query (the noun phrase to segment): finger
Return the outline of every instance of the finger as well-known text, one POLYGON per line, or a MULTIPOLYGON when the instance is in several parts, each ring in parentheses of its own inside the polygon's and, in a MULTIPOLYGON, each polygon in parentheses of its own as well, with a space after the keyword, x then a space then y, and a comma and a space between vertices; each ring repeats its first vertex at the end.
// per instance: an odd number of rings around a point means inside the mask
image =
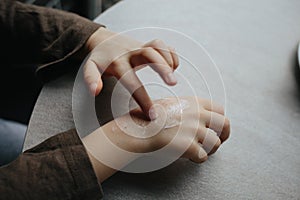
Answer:
POLYGON ((178 68, 179 64, 179 59, 177 54, 175 48, 171 47, 169 47, 169 51, 170 50, 173 62, 173 70, 176 70, 178 68))
POLYGON ((144 47, 152 47, 154 49, 162 56, 172 69, 174 68, 174 64, 173 59, 171 53, 169 49, 165 44, 163 41, 157 39, 155 40, 154 40, 144 45, 144 47))
POLYGON ((199 104, 203 106, 206 110, 218 113, 222 115, 224 115, 224 107, 209 100, 200 98, 197 100, 199 100, 199 104))
POLYGON ((84 66, 83 71, 84 75, 84 79, 92 95, 97 96, 100 92, 102 90, 103 84, 101 79, 101 75, 98 69, 96 64, 93 60, 89 59, 88 59, 84 66))
POLYGON ((210 155, 216 152, 218 148, 219 148, 221 144, 221 140, 220 139, 217 135, 213 130, 207 128, 205 129, 201 128, 203 129, 199 129, 198 138, 199 142, 203 145, 204 150, 210 155))
POLYGON ((206 123, 206 127, 211 129, 217 133, 221 140, 221 142, 223 142, 228 139, 228 138, 230 134, 230 124, 228 119, 224 116, 218 113, 207 111, 202 113, 201 114, 201 118, 204 119, 205 123, 206 123))
POLYGON ((141 108, 148 118, 154 120, 155 118, 155 114, 153 110, 151 113, 149 112, 151 107, 152 107, 152 102, 146 90, 129 63, 125 62, 119 63, 117 62, 116 64, 121 66, 123 67, 118 67, 119 71, 116 71, 115 77, 120 80, 120 81, 124 87, 128 90, 137 103, 141 108))
POLYGON ((190 146, 186 152, 184 156, 185 157, 189 158, 190 160, 196 163, 201 163, 205 162, 208 158, 208 156, 206 152, 203 148, 201 144, 200 145, 197 141, 193 141, 193 142, 190 146))
POLYGON ((171 85, 175 85, 177 82, 176 78, 173 73, 173 69, 171 68, 160 54, 152 48, 151 47, 147 47, 138 51, 136 55, 134 56, 142 57, 142 60, 148 62, 142 64, 149 64, 152 69, 158 73, 165 82, 166 84, 171 85))

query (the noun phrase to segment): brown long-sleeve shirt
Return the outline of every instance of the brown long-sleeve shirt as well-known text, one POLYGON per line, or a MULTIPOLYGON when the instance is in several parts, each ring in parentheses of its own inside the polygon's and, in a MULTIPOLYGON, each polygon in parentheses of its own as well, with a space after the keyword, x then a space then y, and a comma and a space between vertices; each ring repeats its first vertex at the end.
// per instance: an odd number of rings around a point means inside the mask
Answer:
POLYGON ((88 38, 100 25, 92 22, 77 15, 52 9, 23 4, 13 0, 0 0, 0 89, 3 97, 4 93, 6 98, 0 98, 0 117, 6 119, 18 121, 24 123, 28 123, 30 117, 30 113, 34 105, 34 100, 38 94, 40 88, 35 88, 41 82, 35 78, 35 74, 44 81, 47 81, 57 77, 76 65, 69 63, 74 62, 73 55, 81 49, 88 38))
POLYGON ((64 200, 70 199, 87 200, 100 199, 102 196, 102 190, 100 185, 98 184, 96 176, 84 147, 75 130, 71 130, 57 135, 49 139, 35 147, 25 152, 9 165, 2 168, 0 168, 0 199, 3 200, 39 200, 43 199, 64 200))
MULTIPOLYGON (((8 92, 12 90, 10 86, 14 85, 23 84, 18 82, 21 77, 26 75, 22 71, 32 71, 47 79, 55 77, 66 70, 66 63, 71 60, 73 55, 81 49, 91 34, 101 26, 76 15, 52 9, 23 4, 19 2, 11 0, 0 0, 0 86, 5 84, 5 88, 9 88, 8 92)), ((72 130, 67 132, 59 134, 51 138, 37 146, 23 153, 19 158, 9 165, 0 168, 0 199, 28 199, 32 200, 37 199, 98 199, 102 197, 102 192, 95 175, 87 154, 83 145, 77 135, 76 131, 72 130)), ((19 93, 16 89, 15 93, 19 93)))

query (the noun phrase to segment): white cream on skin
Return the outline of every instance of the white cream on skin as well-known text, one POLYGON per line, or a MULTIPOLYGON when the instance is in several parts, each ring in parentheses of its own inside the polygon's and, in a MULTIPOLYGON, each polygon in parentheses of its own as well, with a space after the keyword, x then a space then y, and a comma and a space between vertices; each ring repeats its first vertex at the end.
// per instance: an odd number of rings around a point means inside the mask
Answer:
POLYGON ((183 99, 179 99, 179 102, 174 103, 169 106, 166 106, 166 108, 167 118, 166 123, 164 127, 165 129, 170 128, 177 126, 179 126, 181 123, 181 115, 182 115, 184 110, 188 108, 189 108, 189 103, 188 101, 183 99))
MULTIPOLYGON (((172 128, 181 125, 181 118, 184 110, 190 107, 188 100, 177 98, 179 99, 173 98, 163 98, 165 99, 158 100, 154 102, 154 109, 157 115, 157 118, 151 122, 143 120, 136 119, 132 120, 132 119, 129 115, 119 118, 115 120, 117 125, 122 131, 131 136, 141 138, 146 138, 151 137, 155 135, 161 131, 165 129, 172 128)), ((113 133, 116 129, 116 127, 113 127, 113 133)))

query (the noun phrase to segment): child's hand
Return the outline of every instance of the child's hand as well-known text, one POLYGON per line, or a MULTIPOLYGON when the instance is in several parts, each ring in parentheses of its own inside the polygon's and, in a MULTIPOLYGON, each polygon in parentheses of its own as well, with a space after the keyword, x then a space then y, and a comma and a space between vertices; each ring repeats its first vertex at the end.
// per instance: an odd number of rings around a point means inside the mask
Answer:
POLYGON ((136 109, 131 112, 106 124, 83 139, 84 143, 87 148, 90 158, 99 181, 103 181, 109 177, 114 173, 144 154, 124 154, 120 149, 116 149, 115 145, 126 151, 137 153, 153 152, 168 145, 168 150, 167 155, 159 155, 168 159, 169 153, 184 157, 197 163, 201 163, 207 160, 209 154, 213 154, 225 140, 229 137, 230 131, 230 127, 229 120, 225 117, 223 108, 214 104, 209 101, 195 97, 183 97, 178 99, 172 98, 158 100, 153 102, 158 115, 156 119, 152 121, 147 120, 140 109, 136 109))
POLYGON ((162 78, 168 85, 175 85, 177 82, 174 76, 173 71, 178 67, 179 63, 177 55, 171 47, 169 47, 160 40, 155 40, 145 44, 139 42, 131 38, 116 34, 107 30, 104 28, 100 28, 88 39, 86 46, 91 53, 91 54, 84 67, 84 74, 85 80, 92 94, 98 95, 102 88, 102 84, 101 75, 108 76, 114 76, 118 79, 121 79, 122 84, 128 89, 147 117, 152 118, 149 114, 149 110, 152 105, 151 100, 141 82, 135 73, 136 70, 141 67, 149 64, 162 78))
POLYGON ((115 144, 128 151, 138 152, 142 153, 155 151, 171 143, 172 151, 182 151, 183 157, 188 158, 195 162, 200 163, 206 160, 208 155, 213 154, 225 140, 229 137, 230 131, 230 127, 229 120, 225 117, 223 108, 219 106, 211 104, 210 101, 194 97, 183 97, 178 99, 172 98, 163 99, 154 101, 154 106, 158 115, 156 119, 150 122, 145 119, 143 114, 140 109, 133 110, 131 113, 116 119, 105 126, 109 126, 109 130, 105 128, 106 134, 115 144), (113 133, 109 132, 112 128, 116 131, 113 133))

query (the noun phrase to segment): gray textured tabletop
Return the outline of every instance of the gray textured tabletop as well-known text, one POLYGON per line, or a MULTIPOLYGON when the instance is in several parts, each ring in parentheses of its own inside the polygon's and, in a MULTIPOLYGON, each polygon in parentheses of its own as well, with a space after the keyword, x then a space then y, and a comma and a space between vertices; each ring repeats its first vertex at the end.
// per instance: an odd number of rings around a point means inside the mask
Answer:
MULTIPOLYGON (((112 30, 118 32, 134 28, 155 26, 173 29, 185 33, 203 45, 211 55, 221 71, 225 86, 227 98, 226 108, 228 116, 231 120, 231 138, 206 163, 199 165, 181 159, 159 171, 143 174, 118 173, 102 184, 106 199, 300 199, 300 126, 300 96, 296 76, 299 71, 297 64, 297 46, 300 39, 300 0, 254 0, 250 1, 228 0, 219 1, 215 0, 126 0, 109 9, 95 20, 104 24, 112 30)), ((74 127, 72 115, 72 91, 74 75, 67 75, 44 86, 40 95, 31 118, 26 138, 24 150, 57 133, 74 127)), ((100 98, 104 98, 106 92, 110 90, 111 85, 107 84, 106 89, 100 98)))

